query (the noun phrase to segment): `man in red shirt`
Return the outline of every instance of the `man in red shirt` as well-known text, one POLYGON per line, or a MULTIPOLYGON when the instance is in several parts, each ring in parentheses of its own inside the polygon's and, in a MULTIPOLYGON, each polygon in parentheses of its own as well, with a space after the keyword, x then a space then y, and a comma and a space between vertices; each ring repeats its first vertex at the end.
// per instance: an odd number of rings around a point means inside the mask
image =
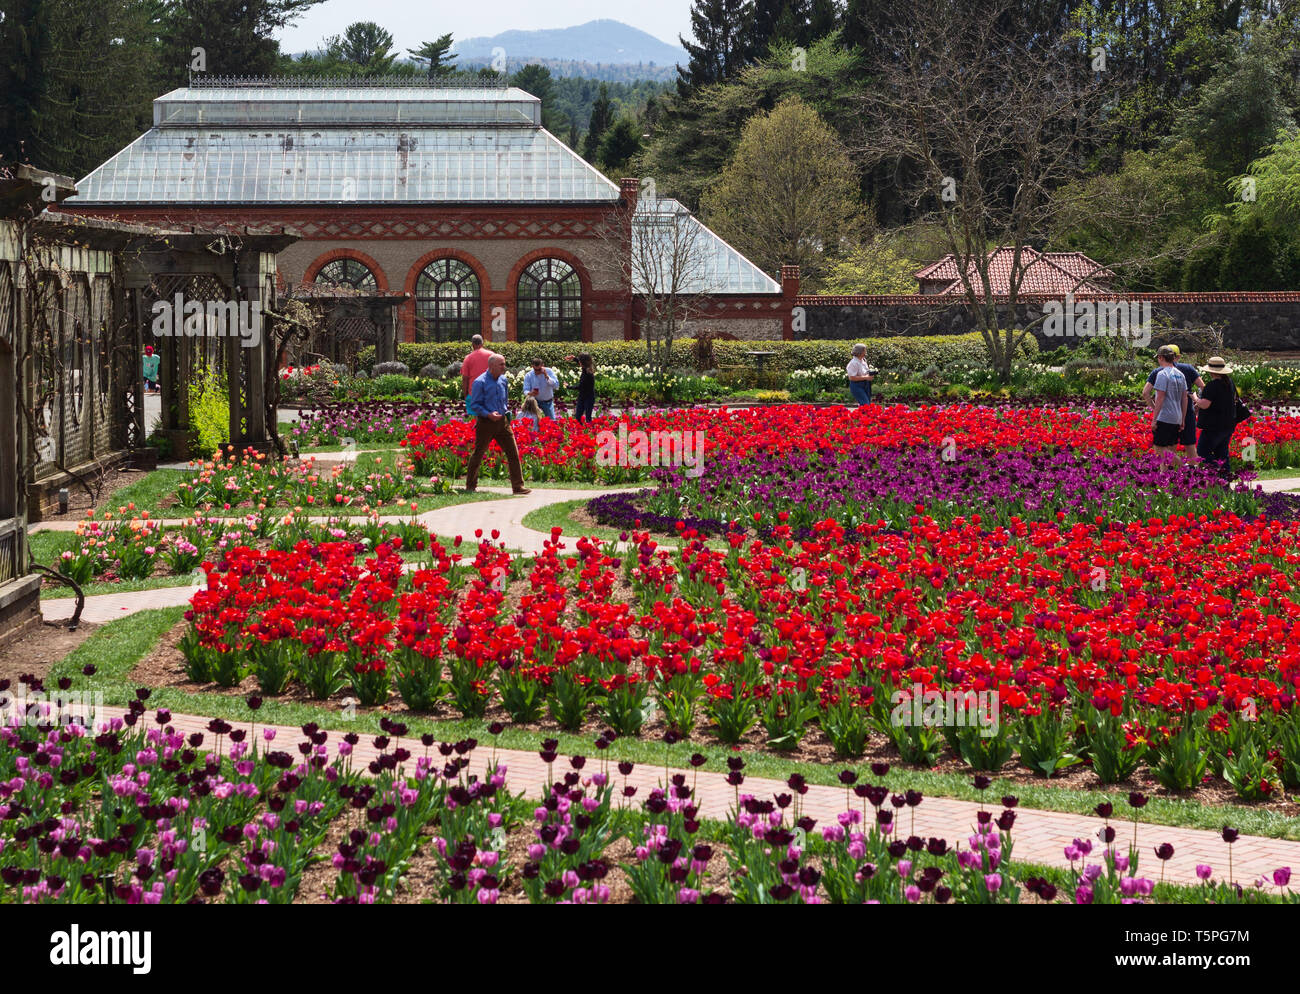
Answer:
POLYGON ((476 419, 469 406, 469 397, 474 380, 487 371, 491 359, 494 353, 484 348, 482 336, 476 334, 471 338, 472 349, 462 362, 461 376, 462 380, 462 394, 466 411, 472 421, 476 419))

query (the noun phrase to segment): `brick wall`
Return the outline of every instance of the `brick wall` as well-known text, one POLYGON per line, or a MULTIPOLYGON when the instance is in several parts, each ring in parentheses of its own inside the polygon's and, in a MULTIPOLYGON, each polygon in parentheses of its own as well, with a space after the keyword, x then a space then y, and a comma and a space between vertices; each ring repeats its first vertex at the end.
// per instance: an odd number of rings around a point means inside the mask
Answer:
MULTIPOLYGON (((1227 348, 1272 351, 1300 350, 1300 292, 1279 292, 1273 293, 1137 294, 1101 297, 1079 296, 1076 301, 1131 301, 1150 304, 1157 339, 1190 342, 1193 334, 1211 325, 1223 332, 1227 348), (1173 329, 1168 335, 1162 332, 1163 326, 1173 329)), ((796 338, 850 340, 901 335, 956 334, 976 330, 970 311, 960 302, 941 303, 915 295, 840 297, 796 296, 795 305, 804 311, 803 332, 796 332, 796 338)), ((1023 325, 1041 318, 1046 302, 1060 298, 1030 297, 1018 304, 1015 317, 1023 325)), ((1052 337, 1044 334, 1040 323, 1034 335, 1046 349, 1083 341, 1079 338, 1052 337)), ((1012 315, 1003 307, 1004 321, 1012 315)))

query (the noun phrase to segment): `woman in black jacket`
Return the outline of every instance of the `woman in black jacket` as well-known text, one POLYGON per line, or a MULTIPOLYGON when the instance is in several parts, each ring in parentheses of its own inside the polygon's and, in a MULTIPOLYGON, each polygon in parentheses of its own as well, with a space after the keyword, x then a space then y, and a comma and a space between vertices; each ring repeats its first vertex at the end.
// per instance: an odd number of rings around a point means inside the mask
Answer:
POLYGON ((1197 410, 1197 424, 1200 430, 1196 449, 1198 456, 1210 463, 1226 478, 1230 477, 1229 460, 1229 443, 1235 427, 1237 391, 1230 375, 1233 370, 1221 357, 1213 356, 1207 362, 1204 370, 1211 375, 1211 380, 1195 403, 1197 410))
MULTIPOLYGON (((591 424, 595 400, 594 358, 589 354, 584 353, 577 356, 581 371, 577 389, 577 393, 575 405, 575 416, 579 423, 583 423, 584 414, 587 422, 591 424)), ((570 361, 575 357, 569 356, 570 361)))

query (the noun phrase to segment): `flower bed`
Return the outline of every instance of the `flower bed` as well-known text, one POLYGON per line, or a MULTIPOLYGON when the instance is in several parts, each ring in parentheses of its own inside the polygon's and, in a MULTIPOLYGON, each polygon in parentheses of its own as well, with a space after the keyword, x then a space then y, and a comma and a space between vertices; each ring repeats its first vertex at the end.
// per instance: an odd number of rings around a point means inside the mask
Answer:
MULTIPOLYGON (((693 525, 706 515, 725 531, 732 520, 747 523, 754 513, 787 512, 787 521, 798 534, 806 534, 815 522, 831 515, 849 525, 876 519, 901 528, 921 507, 945 524, 955 518, 977 516, 985 525, 1010 525, 1013 520, 1093 521, 1102 513, 1107 519, 1125 521, 1227 510, 1246 516, 1257 514, 1258 502, 1246 486, 1233 491, 1206 465, 1163 454, 1102 453, 1077 450, 982 450, 919 447, 858 449, 843 453, 827 451, 789 451, 773 455, 718 454, 707 461, 697 479, 681 469, 661 468, 651 474, 657 487, 636 504, 658 523, 684 518, 693 525)), ((602 514, 603 503, 592 508, 600 522, 626 527, 626 511, 619 507, 602 514)), ((643 527, 656 530, 647 519, 643 527)))
POLYGON ((450 401, 424 403, 370 402, 326 404, 312 411, 302 412, 290 435, 302 445, 339 445, 350 439, 353 443, 398 441, 415 425, 425 420, 442 421, 463 412, 463 406, 450 401))
POLYGON ((639 735, 653 709, 672 732, 792 750, 810 734, 842 756, 862 756, 869 741, 886 742, 907 762, 929 767, 948 755, 976 770, 997 770, 1012 762, 1041 777, 1087 762, 1103 784, 1125 782, 1141 767, 1172 790, 1193 790, 1214 773, 1247 800, 1300 786, 1300 712, 1293 703, 1300 680, 1300 620, 1290 595, 1300 555, 1300 525, 1217 514, 1108 524, 1021 522, 991 531, 959 519, 946 526, 919 515, 904 529, 818 522, 808 540, 790 545, 788 524, 775 524, 771 543, 731 535, 729 551, 712 551, 691 537, 673 554, 639 535, 635 552, 621 559, 585 539, 569 555, 550 545, 512 589, 522 563, 484 541, 472 565, 433 541, 427 568, 405 574, 393 547, 299 546, 288 554, 236 549, 209 572, 209 588, 193 598, 192 628, 182 645, 191 678, 234 685, 251 673, 270 694, 295 681, 322 699, 349 685, 365 705, 384 705, 395 688, 410 709, 480 717, 495 707, 518 724, 536 723, 543 714, 569 730, 597 720, 622 735, 639 735), (936 697, 957 710, 947 723, 901 720, 936 697))
MULTIPOLYGON (((774 798, 741 793, 743 759, 729 760, 736 802, 725 822, 705 832, 692 780, 675 773, 641 797, 625 783, 633 764, 569 758, 534 802, 510 792, 508 767, 490 759, 483 774, 468 772, 478 742, 406 738, 407 726, 385 720, 370 763, 353 763, 360 737, 304 725, 298 742, 279 741, 274 729, 256 728, 257 699, 250 699, 249 728, 214 718, 203 732, 181 733, 166 710, 147 711, 143 689, 127 714, 91 731, 67 719, 62 704, 43 704, 40 715, 0 726, 0 903, 53 904, 291 903, 299 900, 373 904, 426 900, 438 903, 723 903, 1014 903, 1031 895, 1042 903, 1146 903, 1156 895, 1156 878, 1139 872, 1138 852, 1123 853, 1108 822, 1094 856, 1092 840, 1075 839, 1064 847, 1072 867, 1059 886, 1027 871, 1013 856, 1017 798, 1003 796, 999 810, 981 810, 968 838, 921 838, 907 832, 902 808, 914 809, 926 800, 918 790, 896 795, 846 769, 844 811, 821 826, 799 808, 808 785, 796 774, 774 798)), ((1285 867, 1247 891, 1206 868, 1199 899, 1216 903, 1295 902, 1285 867)), ((540 754, 552 770, 559 757, 548 741, 540 754)), ((1165 844, 1155 854, 1165 860, 1174 850, 1165 844)))
POLYGON ((212 518, 199 515, 179 525, 162 526, 150 519, 147 512, 129 517, 132 507, 118 509, 125 516, 115 517, 111 512, 96 520, 92 511, 77 527, 72 548, 60 553, 57 569, 80 585, 93 581, 140 580, 155 576, 189 577, 200 584, 204 575, 200 567, 206 557, 222 558, 227 550, 243 547, 288 550, 301 541, 316 543, 344 540, 375 546, 395 538, 409 550, 423 551, 428 541, 428 531, 416 522, 381 522, 377 511, 367 515, 313 520, 301 510, 293 513, 252 512, 237 518, 212 518))
MULTIPOLYGON (((760 451, 774 456, 792 452, 824 450, 842 452, 866 448, 945 447, 953 451, 1064 448, 1109 453, 1147 450, 1152 446, 1149 416, 1133 411, 1060 408, 984 408, 966 405, 914 408, 873 405, 856 409, 793 405, 751 409, 681 409, 639 416, 604 417, 589 425, 544 419, 537 431, 527 419, 517 419, 512 425, 529 480, 635 482, 649 479, 653 460, 615 453, 614 465, 602 465, 597 455, 623 430, 663 438, 699 432, 705 459, 760 451)), ((439 424, 427 420, 414 426, 402 443, 419 473, 434 473, 447 479, 461 476, 473 447, 473 425, 458 421, 439 424)), ((1254 466, 1260 469, 1300 465, 1300 418, 1258 416, 1233 437, 1233 452, 1240 457, 1242 444, 1254 442, 1254 466)), ((484 462, 484 474, 495 476, 505 473, 504 460, 494 448, 484 462)))
POLYGON ((355 462, 341 462, 319 465, 314 457, 303 460, 280 460, 250 449, 237 456, 190 464, 195 476, 180 482, 175 493, 176 504, 185 509, 266 509, 280 507, 305 507, 316 509, 387 507, 407 503, 423 494, 449 493, 451 484, 439 479, 417 480, 411 461, 399 457, 394 470, 367 471, 367 467, 355 462))

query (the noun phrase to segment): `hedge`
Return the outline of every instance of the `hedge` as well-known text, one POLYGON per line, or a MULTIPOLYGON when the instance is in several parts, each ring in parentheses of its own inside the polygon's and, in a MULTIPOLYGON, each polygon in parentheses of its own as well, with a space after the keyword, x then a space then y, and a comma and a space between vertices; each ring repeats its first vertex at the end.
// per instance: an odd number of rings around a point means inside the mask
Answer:
MULTIPOLYGON (((900 369, 919 371, 932 364, 941 365, 951 362, 986 362, 987 351, 980 333, 960 335, 864 339, 868 361, 883 370, 900 369)), ((774 352, 767 367, 784 372, 826 366, 842 366, 847 363, 853 342, 836 340, 772 341, 713 341, 713 367, 742 366, 753 367, 754 361, 747 352, 774 352)), ((613 341, 588 343, 578 342, 488 343, 488 347, 506 357, 509 368, 522 367, 537 355, 549 366, 563 365, 566 356, 588 351, 598 366, 645 365, 647 357, 644 342, 613 341)), ((439 366, 461 361, 468 350, 464 343, 398 343, 396 358, 414 370, 432 363, 439 366)), ((674 369, 702 369, 694 338, 675 341, 671 355, 674 369)), ((1020 358, 1033 359, 1037 354, 1037 342, 1029 335, 1020 347, 1020 358)), ((358 357, 360 367, 369 369, 375 357, 372 347, 362 350, 358 357)))

